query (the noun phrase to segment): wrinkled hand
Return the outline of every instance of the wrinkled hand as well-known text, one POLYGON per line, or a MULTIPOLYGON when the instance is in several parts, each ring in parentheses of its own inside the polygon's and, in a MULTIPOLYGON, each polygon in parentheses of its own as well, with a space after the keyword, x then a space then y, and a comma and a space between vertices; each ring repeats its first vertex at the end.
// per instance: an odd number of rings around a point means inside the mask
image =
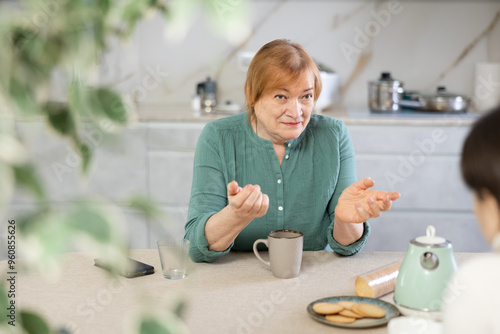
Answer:
POLYGON ((265 194, 262 193, 259 185, 251 185, 249 184, 242 188, 238 186, 237 181, 232 181, 227 186, 227 191, 229 203, 229 207, 235 215, 241 218, 254 219, 265 215, 269 206, 269 197, 265 194))
POLYGON ((367 177, 352 184, 344 190, 339 198, 335 212, 335 218, 343 222, 356 223, 362 223, 371 218, 379 217, 383 211, 387 211, 391 208, 392 202, 400 197, 400 193, 394 192, 377 191, 368 188, 373 187, 375 183, 371 178, 367 177))

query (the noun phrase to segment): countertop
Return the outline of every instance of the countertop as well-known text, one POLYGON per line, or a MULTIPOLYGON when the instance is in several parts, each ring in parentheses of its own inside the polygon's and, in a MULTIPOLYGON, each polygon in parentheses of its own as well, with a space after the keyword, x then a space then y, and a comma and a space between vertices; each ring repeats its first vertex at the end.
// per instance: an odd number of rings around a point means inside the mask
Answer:
MULTIPOLYGON (((34 310, 42 314, 52 326, 57 328, 64 326, 73 333, 131 333, 135 316, 139 311, 149 315, 158 312, 167 320, 169 314, 168 310, 177 307, 180 300, 185 302, 181 317, 191 333, 274 333, 354 333, 349 329, 337 328, 316 321, 307 313, 307 306, 312 302, 322 298, 334 296, 355 295, 354 286, 355 277, 369 271, 403 259, 405 252, 362 252, 350 257, 342 257, 326 251, 304 252, 301 271, 298 277, 290 279, 281 279, 274 277, 269 269, 257 259, 252 252, 231 252, 212 263, 189 263, 187 277, 179 280, 168 280, 162 276, 157 249, 132 250, 130 256, 135 259, 153 265, 157 271, 151 275, 129 279, 121 277, 112 278, 104 270, 93 266, 93 253, 66 253, 60 274, 44 277, 36 273, 22 271, 22 259, 16 260, 16 307, 34 310)), ((0 261, 0 278, 4 283, 7 278, 7 261, 0 261)), ((456 253, 458 264, 480 254, 456 253)), ((386 325, 368 329, 369 333, 387 333, 386 325)), ((381 297, 382 300, 392 303, 392 293, 381 297)))
MULTIPOLYGON (((348 125, 364 125, 417 126, 449 126, 468 127, 481 115, 476 113, 471 112, 459 114, 443 114, 432 112, 399 111, 394 113, 387 113, 381 114, 375 113, 371 113, 367 107, 359 106, 341 107, 323 111, 318 113, 331 117, 343 120, 348 125)), ((188 105, 170 106, 139 105, 137 109, 138 119, 145 122, 200 122, 204 123, 230 115, 225 113, 195 113, 188 105)))

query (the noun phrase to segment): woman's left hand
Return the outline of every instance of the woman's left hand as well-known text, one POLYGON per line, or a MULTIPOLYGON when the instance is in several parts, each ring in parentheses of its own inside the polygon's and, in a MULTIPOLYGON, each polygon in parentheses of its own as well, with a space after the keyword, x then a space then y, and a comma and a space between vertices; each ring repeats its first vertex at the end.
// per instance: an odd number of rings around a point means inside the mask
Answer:
POLYGON ((371 178, 367 177, 352 184, 344 190, 339 198, 335 211, 335 219, 341 221, 351 223, 362 223, 367 221, 368 219, 380 216, 382 211, 388 211, 391 207, 392 201, 400 198, 400 194, 396 192, 392 192, 378 191, 370 189, 375 183, 371 178))

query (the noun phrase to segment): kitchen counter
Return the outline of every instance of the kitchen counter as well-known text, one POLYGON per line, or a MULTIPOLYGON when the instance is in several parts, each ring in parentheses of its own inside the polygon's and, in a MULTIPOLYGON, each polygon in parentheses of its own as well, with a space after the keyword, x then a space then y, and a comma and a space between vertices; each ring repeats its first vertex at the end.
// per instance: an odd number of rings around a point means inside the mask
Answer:
MULTIPOLYGON (((395 126, 400 125, 423 126, 460 126, 467 127, 471 125, 480 115, 476 113, 454 114, 442 114, 430 112, 424 112, 402 111, 396 113, 384 114, 371 113, 367 107, 355 107, 339 108, 331 110, 326 110, 320 113, 326 116, 332 117, 343 120, 348 125, 386 125, 395 126)), ((228 116, 230 114, 196 114, 187 106, 182 105, 180 106, 138 106, 138 117, 140 121, 167 122, 200 122, 205 123, 212 120, 228 116)))

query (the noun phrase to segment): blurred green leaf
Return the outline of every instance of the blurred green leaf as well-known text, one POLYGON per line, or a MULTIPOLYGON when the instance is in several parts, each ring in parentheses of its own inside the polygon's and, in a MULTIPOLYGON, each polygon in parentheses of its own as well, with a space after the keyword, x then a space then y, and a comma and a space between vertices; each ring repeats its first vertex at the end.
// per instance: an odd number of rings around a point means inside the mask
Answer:
POLYGON ((104 202, 92 200, 80 200, 75 202, 70 211, 65 214, 63 225, 69 228, 69 232, 72 237, 72 246, 82 246, 87 249, 90 247, 96 252, 97 256, 114 265, 118 268, 123 267, 126 263, 126 258, 128 251, 128 240, 124 228, 124 218, 120 215, 120 211, 114 206, 104 202))
POLYGON ((88 145, 84 143, 79 143, 78 145, 78 149, 80 153, 81 159, 82 157, 81 164, 82 162, 81 170, 83 174, 87 174, 88 173, 93 154, 92 148, 88 145))
POLYGON ((172 333, 173 334, 177 334, 173 332, 172 332, 161 323, 155 319, 151 318, 144 318, 141 323, 139 331, 139 334, 168 334, 172 333))
POLYGON ((60 135, 67 136, 71 139, 74 146, 78 152, 81 159, 81 170, 83 174, 87 174, 90 164, 92 156, 92 150, 90 146, 85 143, 79 138, 77 129, 78 123, 76 118, 68 104, 62 103, 49 102, 44 107, 48 122, 53 129, 60 135))
POLYGON ((141 212, 148 217, 157 217, 161 214, 156 204, 148 198, 140 196, 134 196, 136 197, 132 197, 129 201, 129 206, 133 209, 135 209, 141 212))
POLYGON ((29 40, 36 34, 36 31, 31 27, 24 26, 18 25, 14 25, 10 33, 10 38, 12 45, 13 49, 21 49, 26 43, 29 40))
POLYGON ((170 312, 166 311, 162 313, 152 312, 148 314, 143 314, 140 320, 138 330, 138 334, 184 334, 189 332, 185 325, 181 320, 181 319, 170 312))
POLYGON ((103 14, 101 15, 107 14, 111 8, 111 4, 110 0, 99 0, 98 2, 99 12, 103 14))
POLYGON ((68 217, 67 225, 73 228, 76 231, 82 232, 98 242, 105 243, 113 243, 113 236, 111 223, 102 213, 102 212, 85 203, 78 203, 75 209, 68 217))
POLYGON ((68 209, 61 212, 48 211, 42 212, 38 211, 28 216, 23 216, 16 220, 20 237, 23 243, 31 246, 23 248, 23 253, 29 264, 30 270, 36 270, 42 274, 60 270, 60 263, 61 255, 69 250, 76 250, 80 248, 93 250, 101 257, 109 259, 109 263, 119 266, 125 261, 127 253, 127 242, 118 216, 109 208, 109 204, 101 203, 100 204, 81 199, 76 201, 68 209))
POLYGON ((67 104, 63 103, 50 102, 45 105, 43 109, 47 116, 48 123, 52 126, 51 127, 61 135, 65 136, 69 136, 73 138, 77 138, 76 127, 76 122, 74 117, 72 113, 67 104))
POLYGON ((51 330, 45 320, 37 314, 30 312, 24 311, 20 311, 20 317, 22 325, 27 333, 32 334, 50 334, 51 330))
POLYGON ((12 76, 9 83, 9 95, 10 101, 14 103, 17 107, 18 111, 24 114, 28 115, 39 114, 39 106, 36 101, 36 96, 34 86, 21 81, 16 77, 12 76))
POLYGON ((43 274, 52 272, 59 269, 59 264, 62 253, 68 250, 74 241, 75 235, 69 226, 66 225, 66 221, 62 214, 42 209, 32 213, 33 214, 22 216, 15 220, 19 231, 19 237, 24 244, 28 244, 31 246, 23 248, 23 255, 26 259, 30 270, 35 270, 43 274))
POLYGON ((186 304, 185 300, 180 300, 177 304, 173 312, 177 317, 182 318, 185 310, 186 308, 186 304))
POLYGON ((2 212, 4 208, 10 203, 10 199, 13 193, 14 187, 14 179, 13 172, 10 166, 0 161, 0 183, 1 187, 0 198, 0 216, 2 216, 2 212))
POLYGON ((45 110, 49 123, 59 134, 69 136, 72 141, 73 146, 78 153, 79 158, 81 158, 81 170, 84 175, 88 173, 93 153, 92 148, 79 137, 79 127, 82 119, 89 119, 88 108, 89 110, 88 95, 89 88, 85 89, 81 81, 74 78, 68 88, 68 104, 56 103, 46 103, 45 110))
POLYGON ((25 213, 16 219, 16 227, 22 235, 23 234, 28 234, 29 231, 32 230, 32 226, 36 225, 36 221, 45 214, 41 212, 33 212, 31 213, 25 213))
POLYGON ((69 107, 77 114, 84 118, 88 118, 88 109, 89 107, 87 94, 87 90, 81 81, 73 78, 69 86, 68 91, 68 97, 69 107))
MULTIPOLYGON (((0 308, 2 311, 7 310, 10 304, 9 297, 8 299, 7 289, 4 285, 3 282, 0 282, 0 308)), ((0 325, 5 324, 9 321, 9 317, 3 316, 1 317, 0 318, 0 325)), ((5 314, 8 315, 8 312, 5 314)))
MULTIPOLYGON (((3 67, 0 73, 0 112, 13 110, 14 114, 26 116, 42 116, 57 133, 70 139, 81 159, 83 173, 89 170, 93 149, 79 137, 83 121, 89 121, 100 127, 103 123, 123 126, 129 123, 131 115, 120 95, 107 87, 88 88, 91 78, 87 70, 98 63, 111 34, 121 35, 124 30, 129 36, 137 24, 146 13, 156 10, 166 14, 174 3, 180 3, 184 14, 191 13, 184 4, 203 4, 202 0, 181 0, 174 2, 167 0, 125 0, 125 5, 122 1, 96 0, 57 1, 45 5, 39 0, 26 0, 18 3, 22 10, 0 13, 0 63, 3 67), (54 72, 62 71, 64 78, 72 78, 76 68, 81 76, 68 87, 67 105, 48 103, 54 72)), ((35 168, 13 152, 20 149, 21 144, 10 130, 4 133, 0 130, 0 181, 3 193, 9 199, 11 195, 7 188, 15 182, 35 195, 40 203, 29 216, 16 218, 20 241, 31 246, 23 250, 31 268, 47 270, 56 267, 61 253, 70 249, 84 240, 94 242, 91 247, 116 263, 125 260, 127 240, 121 230, 123 223, 112 209, 83 200, 77 200, 67 211, 59 212, 52 209, 35 168)), ((157 317, 146 317, 141 326, 145 333, 183 333, 187 332, 177 317, 162 314, 157 317)), ((24 323, 27 333, 51 333, 49 326, 39 315, 19 309, 19 323, 24 323)), ((150 201, 136 197, 130 204, 148 215, 157 215, 158 211, 150 201)), ((7 299, 0 283, 0 306, 5 310, 7 299)), ((180 305, 177 314, 183 313, 180 305)), ((177 20, 182 23, 184 16, 177 20)))
POLYGON ((129 119, 128 111, 120 95, 114 91, 108 88, 99 88, 95 89, 90 89, 88 93, 89 99, 91 103, 92 112, 99 117, 103 117, 111 121, 116 124, 120 125, 124 125, 128 123, 129 119))
POLYGON ((15 64, 13 70, 13 74, 15 74, 19 80, 26 84, 30 83, 31 85, 35 84, 47 83, 50 79, 51 74, 54 67, 60 58, 59 48, 50 48, 46 41, 45 42, 39 34, 34 34, 22 44, 22 47, 14 50, 14 54, 15 64))
POLYGON ((75 38, 75 34, 71 34, 70 37, 68 33, 64 34, 57 32, 53 32, 44 40, 43 53, 43 57, 39 60, 42 64, 52 69, 59 64, 61 60, 65 56, 68 49, 74 46, 75 42, 70 39, 75 38))
POLYGON ((125 29, 124 33, 128 36, 133 30, 138 21, 144 16, 148 7, 150 0, 129 0, 125 6, 123 10, 122 16, 122 20, 128 25, 125 29))
POLYGON ((36 170, 34 166, 30 164, 23 164, 21 165, 14 165, 13 167, 16 183, 21 186, 28 190, 39 199, 45 199, 45 194, 44 189, 42 184, 38 177, 36 170))
POLYGON ((0 161, 2 160, 9 164, 18 164, 22 163, 26 161, 26 152, 25 148, 20 141, 15 138, 14 136, 8 133, 3 133, 0 129, 0 161))

